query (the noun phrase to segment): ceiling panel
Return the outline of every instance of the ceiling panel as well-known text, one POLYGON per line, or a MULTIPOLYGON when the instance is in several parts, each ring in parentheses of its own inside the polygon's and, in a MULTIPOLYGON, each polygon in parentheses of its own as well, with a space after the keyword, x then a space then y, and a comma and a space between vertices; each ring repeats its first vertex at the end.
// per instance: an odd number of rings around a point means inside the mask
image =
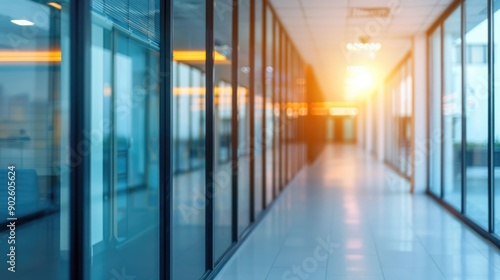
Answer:
POLYGON ((304 58, 313 68, 324 92, 328 95, 330 100, 339 100, 343 98, 344 80, 347 65, 355 63, 362 63, 376 66, 378 77, 385 77, 410 49, 413 36, 426 30, 439 16, 453 0, 271 0, 287 31, 304 58), (372 59, 360 56, 356 57, 346 52, 346 44, 360 42, 360 37, 368 38, 373 42, 380 42, 382 47, 379 53, 372 59), (390 17, 386 18, 364 17, 350 17, 350 9, 354 7, 361 8, 378 7, 382 8, 392 7, 390 17))
POLYGON ((307 8, 315 8, 334 7, 348 7, 348 0, 304 0, 306 1, 301 1, 302 7, 307 8))
POLYGON ((285 7, 292 7, 301 8, 301 5, 300 0, 271 0, 273 7, 277 8, 277 9, 285 7))
POLYGON ((293 8, 288 8, 288 7, 286 8, 282 8, 277 10, 277 13, 280 18, 287 18, 289 17, 294 18, 298 18, 303 17, 303 11, 302 9, 297 7, 293 8))
POLYGON ((306 16, 311 18, 324 17, 347 17, 348 15, 348 9, 344 7, 345 8, 331 8, 326 7, 322 8, 304 8, 304 11, 306 16))

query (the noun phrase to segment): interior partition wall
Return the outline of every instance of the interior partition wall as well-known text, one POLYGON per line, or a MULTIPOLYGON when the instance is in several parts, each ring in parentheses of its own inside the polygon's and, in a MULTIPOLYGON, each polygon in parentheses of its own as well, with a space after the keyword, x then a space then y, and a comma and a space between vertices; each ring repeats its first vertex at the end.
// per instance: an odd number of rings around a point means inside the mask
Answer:
POLYGON ((428 31, 429 53, 429 70, 430 130, 429 181, 429 193, 451 211, 485 237, 499 246, 497 209, 498 187, 497 173, 498 167, 498 123, 496 119, 499 114, 496 109, 497 79, 496 63, 497 51, 497 27, 498 1, 488 0, 473 1, 466 0, 453 3, 428 31))
POLYGON ((412 175, 411 154, 412 124, 413 76, 413 70, 411 54, 408 54, 399 64, 389 76, 384 86, 385 94, 385 123, 386 127, 385 156, 385 161, 405 178, 410 179, 412 175))
POLYGON ((1 210, 0 248, 7 243, 7 224, 16 218, 16 234, 20 244, 16 248, 17 270, 14 278, 7 269, 0 270, 0 279, 71 279, 212 279, 267 212, 288 183, 306 164, 305 120, 308 113, 306 95, 306 65, 287 34, 269 1, 225 0, 141 0, 119 1, 110 0, 44 1, 20 0, 3 4, 0 21, 0 103, 0 170, 10 189, 0 194, 6 210, 10 199, 17 198, 11 213, 1 210))

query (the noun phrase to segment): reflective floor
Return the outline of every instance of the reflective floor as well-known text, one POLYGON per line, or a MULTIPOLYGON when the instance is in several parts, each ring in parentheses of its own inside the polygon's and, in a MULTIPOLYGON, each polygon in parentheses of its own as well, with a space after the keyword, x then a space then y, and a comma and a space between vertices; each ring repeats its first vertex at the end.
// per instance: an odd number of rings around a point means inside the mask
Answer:
POLYGON ((424 194, 412 195, 408 193, 408 184, 389 169, 353 146, 329 146, 315 164, 305 169, 299 174, 248 238, 225 266, 216 279, 222 280, 249 279, 293 280, 306 279, 347 279, 364 280, 393 279, 397 280, 430 279, 500 279, 500 252, 456 219, 443 208, 424 194))

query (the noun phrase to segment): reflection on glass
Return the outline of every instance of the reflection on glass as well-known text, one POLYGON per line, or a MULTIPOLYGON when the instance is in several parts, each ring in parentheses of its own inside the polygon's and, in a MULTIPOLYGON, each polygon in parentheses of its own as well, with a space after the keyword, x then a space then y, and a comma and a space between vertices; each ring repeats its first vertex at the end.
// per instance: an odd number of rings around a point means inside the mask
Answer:
POLYGON ((265 28, 264 26, 266 40, 265 49, 265 95, 266 95, 265 102, 265 125, 266 129, 265 133, 266 137, 266 147, 265 151, 266 155, 266 170, 265 168, 266 176, 266 206, 273 200, 273 189, 276 184, 276 180, 279 178, 277 170, 274 162, 276 162, 276 156, 274 151, 276 130, 274 123, 274 105, 275 99, 273 86, 275 73, 274 60, 274 41, 273 16, 269 7, 265 6, 265 28))
POLYGON ((233 49, 232 42, 232 9, 226 0, 216 0, 214 8, 214 27, 215 51, 226 58, 225 62, 215 64, 214 73, 215 86, 214 93, 214 101, 215 117, 214 124, 214 152, 215 156, 214 167, 214 187, 217 194, 214 198, 214 249, 213 256, 216 261, 225 253, 232 243, 232 186, 231 141, 232 133, 231 129, 232 115, 232 93, 231 58, 233 49))
POLYGON ((466 125, 466 140, 465 161, 466 169, 466 207, 465 211, 467 215, 481 226, 486 228, 488 224, 488 165, 487 154, 488 132, 488 109, 488 69, 486 47, 488 44, 488 23, 487 14, 483 12, 487 7, 487 0, 465 1, 465 60, 465 103, 466 125), (485 52, 480 56, 475 52, 479 50, 479 53, 485 52))
POLYGON ((263 136, 264 114, 264 102, 262 78, 265 73, 263 62, 263 50, 262 46, 263 26, 262 22, 263 18, 263 0, 255 0, 255 20, 254 24, 255 34, 255 65, 254 69, 255 73, 254 96, 255 101, 254 110, 254 122, 255 144, 254 169, 255 214, 255 218, 261 213, 263 204, 263 196, 262 187, 264 183, 264 171, 266 166, 263 160, 264 147, 263 146, 264 141, 263 136))
POLYGON ((442 99, 443 109, 443 175, 444 199, 459 210, 461 207, 461 191, 462 187, 461 182, 462 176, 461 172, 462 158, 462 92, 462 82, 461 77, 462 73, 461 64, 461 8, 459 7, 445 20, 443 28, 443 33, 444 37, 443 46, 445 50, 443 59, 444 91, 442 99))
POLYGON ((292 80, 291 53, 292 50, 290 41, 285 39, 285 43, 284 72, 284 93, 282 105, 283 110, 282 111, 283 120, 285 121, 285 130, 283 134, 284 135, 283 139, 285 177, 284 185, 288 183, 291 178, 291 167, 293 162, 292 155, 292 144, 291 140, 293 131, 293 121, 292 119, 293 115, 293 110, 286 105, 293 100, 293 89, 290 84, 292 80))
POLYGON ((412 75, 411 71, 412 67, 411 60, 407 59, 390 79, 386 88, 387 103, 386 116, 387 120, 386 125, 388 138, 386 142, 386 158, 390 164, 401 172, 409 177, 411 176, 411 159, 412 107, 413 90, 412 81, 412 75))
POLYGON ((276 20, 275 23, 275 35, 280 38, 275 46, 277 51, 276 56, 276 65, 278 66, 276 70, 276 91, 277 99, 275 105, 275 109, 278 114, 276 121, 278 129, 278 133, 276 145, 277 149, 277 156, 279 159, 277 163, 279 170, 280 178, 276 186, 276 195, 278 195, 286 183, 287 171, 287 156, 286 151, 287 145, 286 141, 287 127, 288 123, 286 117, 286 109, 285 102, 288 94, 286 85, 287 81, 286 63, 287 53, 287 41, 284 32, 282 32, 276 20))
POLYGON ((274 34, 274 47, 273 45, 274 53, 273 57, 274 59, 273 83, 274 93, 273 91, 274 101, 273 105, 274 109, 274 144, 273 149, 275 156, 274 162, 276 175, 273 187, 273 194, 276 198, 279 193, 284 179, 284 154, 282 148, 284 145, 283 141, 284 123, 281 118, 282 114, 282 109, 281 105, 283 92, 282 90, 283 82, 283 67, 282 65, 284 52, 283 47, 283 34, 281 33, 276 19, 274 19, 272 27, 274 34))
POLYGON ((238 234, 240 235, 250 223, 250 148, 252 144, 250 141, 250 119, 249 112, 250 108, 249 95, 249 88, 250 40, 250 9, 249 5, 239 5, 238 28, 239 26, 238 51, 238 95, 237 99, 238 103, 238 190, 238 234))
POLYGON ((500 64, 498 60, 500 40, 500 0, 495 0, 494 3, 494 36, 494 63, 493 67, 494 71, 494 90, 493 94, 495 95, 494 102, 495 122, 494 133, 494 171, 493 173, 495 177, 494 186, 495 201, 494 202, 495 207, 494 212, 494 227, 496 235, 500 237, 500 165, 500 118, 499 120, 500 112, 500 98, 496 97, 499 96, 500 74, 500 64))
POLYGON ((289 99, 287 102, 286 114, 290 124, 289 126, 288 141, 290 146, 288 152, 291 158, 289 164, 288 180, 290 181, 297 170, 297 159, 298 155, 297 144, 297 121, 298 115, 295 106, 298 102, 297 97, 297 89, 296 84, 297 76, 296 67, 295 52, 292 44, 290 44, 289 71, 289 89, 290 87, 289 99))
POLYGON ((439 196, 441 195, 441 113, 441 35, 441 28, 437 28, 432 34, 429 41, 430 58, 429 77, 430 90, 429 97, 430 108, 429 127, 430 137, 429 172, 430 184, 429 188, 431 192, 439 196))
POLYGON ((92 136, 102 141, 95 141, 91 147, 90 164, 91 191, 90 210, 91 214, 90 241, 92 248, 91 279, 108 279, 113 276, 112 272, 126 266, 129 274, 144 278, 157 278, 159 269, 159 239, 158 232, 159 210, 159 106, 158 78, 159 54, 158 27, 154 24, 159 16, 157 8, 159 3, 144 0, 135 6, 129 6, 125 14, 97 6, 93 8, 92 40, 91 55, 91 110, 90 123, 92 136), (120 20, 123 16, 133 17, 140 13, 144 13, 148 15, 147 33, 141 32, 141 28, 131 23, 125 23, 120 20), (121 31, 124 27, 138 31, 132 36, 121 31), (137 261, 136 255, 143 255, 142 261, 137 261))
POLYGON ((69 1, 63 1, 61 9, 53 8, 43 2, 23 0, 13 1, 1 1, 0 20, 1 53, 0 72, 0 171, 1 185, 0 238, 2 266, 0 270, 0 279, 40 279, 40 274, 47 279, 68 279, 68 261, 64 256, 68 254, 69 246, 69 171, 73 164, 68 157, 69 145, 69 102, 70 98, 69 85, 70 62, 69 57, 69 1), (25 222, 21 224, 16 222, 16 244, 7 244, 7 217, 14 217, 25 222), (8 262, 9 245, 16 245, 16 258, 15 273, 7 270, 12 267, 8 262), (8 216, 7 205, 9 195, 8 190, 14 190, 16 203, 13 216, 8 216), (20 26, 10 21, 15 19, 23 19, 33 24, 28 26, 20 26))
POLYGON ((289 94, 288 91, 288 71, 286 71, 288 55, 289 50, 288 47, 288 41, 284 33, 285 32, 281 32, 277 24, 276 27, 276 33, 281 35, 281 40, 278 48, 279 52, 279 61, 278 63, 279 67, 278 71, 279 89, 279 97, 280 127, 280 152, 280 159, 281 181, 279 188, 277 188, 277 195, 286 184, 288 175, 287 169, 288 163, 288 157, 287 153, 288 147, 287 139, 288 129, 289 123, 286 114, 286 102, 289 94))
POLYGON ((200 279, 206 270, 205 263, 205 166, 206 157, 205 144, 206 139, 205 96, 205 61, 198 59, 196 53, 205 53, 205 0, 196 0, 187 2, 183 0, 173 0, 173 45, 174 53, 182 53, 181 58, 175 58, 172 67, 173 71, 172 128, 173 133, 172 140, 173 172, 174 170, 173 184, 172 259, 173 279, 200 279))

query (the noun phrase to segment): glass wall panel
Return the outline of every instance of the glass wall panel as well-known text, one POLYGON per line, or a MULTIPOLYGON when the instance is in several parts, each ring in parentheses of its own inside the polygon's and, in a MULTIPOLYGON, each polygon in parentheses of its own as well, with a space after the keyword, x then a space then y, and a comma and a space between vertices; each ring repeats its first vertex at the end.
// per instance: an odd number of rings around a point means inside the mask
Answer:
MULTIPOLYGON (((264 68, 263 59, 263 24, 263 0, 255 0, 255 22, 253 23, 255 31, 255 63, 254 71, 255 79, 254 92, 255 104, 254 106, 255 110, 254 114, 255 142, 254 172, 255 210, 255 214, 256 218, 261 212, 263 203, 262 202, 263 196, 262 189, 264 182, 264 169, 267 165, 263 162, 264 158, 263 155, 265 147, 263 147, 264 139, 263 135, 264 119, 264 109, 263 82, 263 76, 266 72, 264 68)), ((266 174, 266 176, 270 176, 270 174, 266 174)))
POLYGON ((443 48, 447 50, 443 55, 443 75, 444 91, 442 99, 443 131, 443 177, 444 199, 459 210, 461 208, 462 176, 461 168, 462 164, 462 95, 461 42, 461 8, 459 7, 446 19, 443 25, 443 48))
POLYGON ((466 179, 466 207, 465 211, 466 215, 486 229, 488 223, 488 162, 487 155, 488 133, 488 84, 488 69, 487 54, 478 57, 475 53, 477 49, 485 50, 488 43, 488 22, 486 10, 488 1, 485 0, 465 1, 465 42, 464 46, 465 50, 465 59, 464 63, 465 71, 465 103, 466 125, 466 140, 465 161, 466 169, 465 173, 466 179))
POLYGON ((266 170, 265 168, 266 176, 266 206, 273 200, 273 189, 278 176, 277 170, 275 165, 276 159, 275 152, 275 140, 276 130, 274 126, 274 122, 275 118, 274 113, 274 91, 275 59, 275 52, 273 48, 275 42, 273 22, 273 16, 269 7, 265 6, 265 31, 266 43, 265 48, 266 56, 265 63, 266 67, 265 82, 265 88, 266 96, 265 100, 266 136, 266 170))
POLYGON ((441 126, 441 47, 441 28, 437 28, 432 34, 429 40, 429 66, 429 91, 430 114, 429 121, 430 147, 429 160, 429 190, 433 193, 439 196, 441 195, 441 139, 442 135, 441 126))
POLYGON ((494 43, 494 63, 493 67, 494 71, 494 90, 493 92, 495 96, 494 101, 494 113, 495 111, 494 122, 495 125, 494 130, 494 171, 493 173, 495 177, 494 184, 494 190, 495 198, 494 203, 495 207, 494 212, 494 227, 496 235, 500 236, 500 96, 500 63, 499 59, 500 51, 500 0, 494 0, 493 4, 494 10, 494 43))
POLYGON ((411 177, 411 160, 412 106, 413 93, 412 78, 412 62, 408 56, 401 64, 397 70, 389 80, 385 87, 386 95, 386 134, 387 136, 385 153, 386 159, 391 165, 409 178, 411 177))
POLYGON ((158 14, 159 1, 140 0, 133 5, 124 5, 121 11, 107 9, 93 3, 91 38, 91 105, 90 126, 95 141, 91 147, 90 162, 90 207, 91 220, 89 236, 92 248, 91 279, 108 279, 125 266, 128 274, 147 279, 159 277, 159 204, 159 114, 158 69, 159 65, 158 14), (146 22, 123 21, 124 18, 133 18, 142 15, 147 17, 146 22), (133 30, 138 32, 130 33, 122 30, 133 30), (136 255, 145 256, 137 261, 136 255), (141 31, 146 27, 148 32, 141 31))
POLYGON ((412 125, 413 107, 413 98, 414 100, 413 91, 413 60, 409 59, 407 62, 406 69, 407 69, 406 74, 403 78, 405 82, 406 87, 405 92, 405 115, 406 119, 405 126, 405 138, 406 150, 405 154, 406 170, 406 175, 411 176, 413 172, 412 163, 412 143, 413 123, 412 125))
POLYGON ((292 117, 293 123, 292 138, 293 148, 292 153, 293 157, 292 174, 298 173, 299 165, 299 153, 298 130, 298 101, 299 103, 298 94, 298 83, 297 85, 298 77, 298 52, 293 47, 293 53, 291 63, 292 79, 291 83, 293 99, 292 100, 292 117))
POLYGON ((250 141, 250 118, 249 113, 250 107, 249 98, 250 48, 250 8, 246 0, 239 0, 238 11, 239 14, 238 19, 239 34, 238 43, 238 98, 238 169, 238 231, 240 235, 250 223, 250 148, 252 144, 250 141))
POLYGON ((279 35, 281 39, 279 46, 277 48, 279 51, 279 67, 278 71, 279 89, 279 99, 278 103, 280 115, 280 139, 279 137, 280 153, 281 183, 278 189, 278 194, 286 184, 287 180, 287 161, 288 157, 287 152, 288 143, 287 142, 288 122, 286 114, 286 102, 288 95, 287 89, 288 77, 288 73, 286 68, 287 64, 288 48, 288 41, 285 34, 284 30, 277 23, 276 28, 279 35))
POLYGON ((231 132, 232 112, 232 89, 231 58, 233 49, 232 42, 232 13, 233 7, 230 2, 223 0, 215 0, 214 9, 214 29, 215 55, 220 58, 215 60, 214 77, 214 105, 215 109, 214 124, 214 152, 215 156, 214 165, 214 187, 217 194, 214 197, 214 230, 213 234, 214 238, 214 260, 218 260, 232 244, 232 180, 231 149, 232 130, 231 132))
POLYGON ((284 123, 281 118, 282 114, 282 109, 281 104, 282 100, 283 72, 283 54, 284 56, 283 47, 283 35, 276 19, 273 22, 273 29, 275 41, 273 46, 274 52, 274 68, 273 77, 274 101, 273 105, 274 111, 274 147, 275 161, 274 161, 276 173, 273 192, 276 197, 279 193, 284 179, 283 145, 283 140, 284 123))
POLYGON ((0 279, 40 279, 41 275, 46 279, 67 279, 69 271, 67 257, 69 250, 69 211, 70 169, 78 163, 75 158, 69 158, 70 101, 69 82, 70 65, 69 54, 69 28, 70 22, 69 11, 70 5, 69 1, 61 1, 61 7, 56 8, 48 5, 44 2, 23 0, 13 2, 1 0, 0 23, 0 40, 2 61, 0 65, 0 169, 1 187, 0 236, 2 267, 0 271, 0 279), (15 224, 15 243, 7 239, 11 222, 15 224), (7 221, 7 218, 17 218, 17 221, 7 221), (8 263, 13 256, 16 263, 8 263), (16 250, 9 250, 12 245, 16 250), (25 20, 18 23, 14 20, 25 20), (14 207, 8 210, 8 205, 14 207))
POLYGON ((286 136, 286 141, 287 145, 286 152, 286 158, 285 160, 287 172, 286 181, 289 182, 293 171, 294 156, 293 147, 293 124, 294 126, 293 117, 293 109, 287 105, 294 101, 294 90, 292 86, 293 76, 292 53, 292 46, 290 42, 287 46, 287 50, 286 77, 287 77, 286 84, 287 89, 286 92, 287 96, 284 104, 285 110, 285 114, 288 122, 286 136))
POLYGON ((199 279, 205 272, 205 183, 205 173, 206 155, 205 148, 206 130, 205 61, 196 54, 205 52, 205 0, 195 0, 188 3, 183 0, 173 0, 173 41, 174 60, 173 64, 172 117, 173 196, 172 214, 172 257, 173 279, 199 279))

